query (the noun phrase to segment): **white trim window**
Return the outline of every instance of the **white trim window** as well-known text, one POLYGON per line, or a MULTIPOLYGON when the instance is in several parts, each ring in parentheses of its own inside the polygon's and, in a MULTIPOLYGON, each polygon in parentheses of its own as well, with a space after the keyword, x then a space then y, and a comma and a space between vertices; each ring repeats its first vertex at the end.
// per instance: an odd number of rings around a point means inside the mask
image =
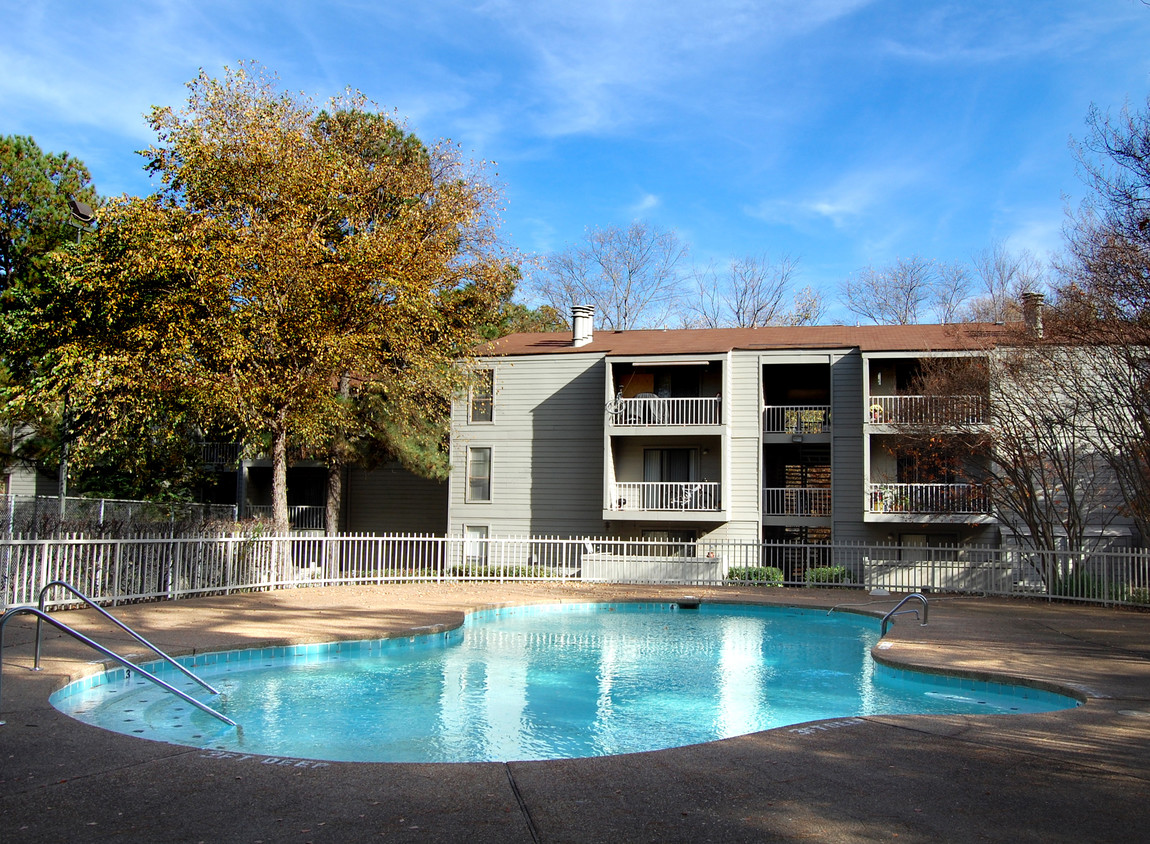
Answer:
POLYGON ((469 392, 469 422, 474 423, 494 423, 494 369, 484 369, 478 371, 469 392))
POLYGON ((485 525, 464 525, 464 554, 465 562, 470 565, 486 565, 488 556, 489 527, 485 525))
POLYGON ((467 502, 491 502, 492 451, 491 447, 469 447, 467 463, 467 502))

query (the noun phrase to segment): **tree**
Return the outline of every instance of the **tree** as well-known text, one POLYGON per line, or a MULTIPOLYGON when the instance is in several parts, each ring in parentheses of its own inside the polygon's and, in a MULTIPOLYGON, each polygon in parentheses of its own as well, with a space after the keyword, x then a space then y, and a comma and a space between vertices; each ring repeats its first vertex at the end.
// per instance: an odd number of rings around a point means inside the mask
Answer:
POLYGON ((784 309, 784 303, 791 291, 798 260, 790 256, 783 256, 777 263, 764 256, 750 256, 730 261, 722 278, 713 264, 692 273, 697 299, 688 320, 691 326, 706 328, 811 324, 822 312, 821 297, 809 287, 793 295, 792 309, 784 309))
MULTIPOLYGON (((69 196, 94 207, 99 201, 84 163, 66 153, 45 153, 30 136, 0 136, 0 295, 4 311, 11 307, 11 298, 25 287, 33 288, 44 281, 44 271, 54 250, 76 239, 78 231, 72 224, 69 196)), ((10 372, 11 352, 21 340, 18 336, 0 345, 0 415, 5 431, 0 462, 5 465, 17 460, 39 464, 54 461, 52 456, 60 453, 60 418, 58 413, 20 412, 5 399, 10 390, 10 372)))
POLYGON ((490 340, 516 333, 549 333, 567 330, 569 326, 565 317, 552 305, 542 305, 533 309, 521 303, 512 301, 521 277, 518 267, 509 269, 509 281, 511 286, 498 304, 490 322, 480 326, 479 333, 483 339, 490 340))
POLYGON ((968 321, 995 323, 1000 322, 1017 322, 1022 320, 1022 301, 1025 294, 1041 291, 1045 286, 1043 266, 1036 256, 1026 249, 1011 253, 1002 242, 996 242, 989 247, 975 253, 972 257, 972 267, 981 287, 980 294, 968 302, 964 315, 968 321))
POLYGON ((867 267, 841 286, 842 301, 850 312, 867 321, 878 324, 915 324, 931 313, 938 322, 953 322, 967 296, 970 277, 960 265, 939 265, 915 254, 909 258, 899 258, 893 265, 878 269, 867 267))
POLYGON ((159 141, 143 155, 163 186, 152 198, 119 200, 102 213, 98 233, 61 263, 65 285, 88 290, 105 318, 91 331, 78 329, 55 346, 57 365, 40 395, 83 390, 103 415, 114 411, 119 388, 128 407, 148 407, 147 393, 171 391, 174 403, 234 428, 243 440, 265 446, 272 457, 274 521, 281 530, 288 526, 286 476, 289 448, 334 454, 356 411, 341 383, 353 376, 385 397, 394 421, 417 417, 428 390, 447 397, 464 383, 467 369, 455 365, 508 287, 508 267, 494 234, 494 192, 448 145, 427 148, 357 94, 347 93, 319 111, 309 99, 279 91, 275 81, 241 67, 216 80, 202 73, 190 83, 187 109, 154 108, 149 119, 159 141))
POLYGON ((583 242, 543 258, 541 275, 535 279, 536 292, 549 305, 562 314, 570 313, 573 305, 593 305, 603 328, 610 330, 625 330, 663 325, 673 311, 679 297, 682 281, 679 266, 688 249, 674 233, 637 220, 625 229, 614 226, 589 229, 583 242))
POLYGON ((98 206, 98 197, 90 182, 90 174, 83 162, 66 154, 44 153, 30 136, 0 136, 0 292, 21 283, 31 282, 43 272, 46 256, 63 243, 76 239, 77 230, 70 225, 72 218, 68 200, 71 195, 90 206, 98 206))
POLYGON ((971 358, 926 358, 912 388, 932 410, 928 418, 899 423, 893 448, 936 473, 975 484, 983 490, 996 517, 1036 552, 1042 576, 1050 589, 1056 590, 1069 574, 1064 556, 1041 553, 1058 550, 1064 541, 1070 550, 1086 549, 1091 529, 1106 529, 1121 513, 1121 489, 1099 444, 1092 424, 1094 406, 1105 400, 1104 392, 1079 390, 1068 384, 1068 374, 1086 375, 1096 358, 1089 349, 1050 343, 1021 332, 1001 336, 999 345, 971 358))
POLYGON ((1090 298, 1100 317, 1120 320, 1150 334, 1150 96, 1143 111, 1132 111, 1127 104, 1116 119, 1092 106, 1087 119, 1089 131, 1085 140, 1074 147, 1081 175, 1090 191, 1076 214, 1070 216, 1065 232, 1070 259, 1064 267, 1069 281, 1090 298))
MULTIPOLYGON (((1064 232, 1067 248, 1048 329, 1048 336, 1095 351, 1090 383, 1107 396, 1093 407, 1093 427, 1108 456, 1111 468, 1121 484, 1127 510, 1145 541, 1150 537, 1150 96, 1144 109, 1134 111, 1127 104, 1115 118, 1092 106, 1087 116, 1088 136, 1074 147, 1081 175, 1089 191, 1080 208, 1069 216, 1064 232)), ((1081 379, 1070 377, 1068 383, 1086 386, 1081 379)))

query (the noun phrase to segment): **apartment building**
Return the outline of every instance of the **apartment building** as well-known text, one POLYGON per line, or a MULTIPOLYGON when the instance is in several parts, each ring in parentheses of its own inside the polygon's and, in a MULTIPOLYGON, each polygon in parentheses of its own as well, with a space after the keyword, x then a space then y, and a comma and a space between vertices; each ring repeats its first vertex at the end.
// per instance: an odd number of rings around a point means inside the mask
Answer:
POLYGON ((480 351, 478 385, 455 405, 447 533, 468 536, 605 536, 625 539, 899 543, 913 545, 998 542, 1000 530, 980 489, 957 478, 926 477, 896 443, 899 425, 962 413, 965 424, 978 424, 986 406, 984 396, 941 398, 912 395, 916 372, 927 357, 988 355, 1006 329, 998 325, 824 326, 741 329, 594 331, 591 309, 575 309, 571 334, 516 334, 494 341, 480 351))

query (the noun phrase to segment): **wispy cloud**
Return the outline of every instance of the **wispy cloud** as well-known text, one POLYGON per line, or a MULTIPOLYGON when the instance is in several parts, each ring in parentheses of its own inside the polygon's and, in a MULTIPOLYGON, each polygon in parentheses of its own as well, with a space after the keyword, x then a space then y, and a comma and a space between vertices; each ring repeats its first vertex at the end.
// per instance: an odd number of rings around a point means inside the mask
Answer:
POLYGON ((1042 55, 1082 50, 1097 36, 1112 30, 1114 10, 1102 11, 1086 4, 1068 11, 1049 5, 1033 8, 1004 4, 980 7, 960 5, 930 5, 923 14, 910 18, 903 32, 896 38, 883 38, 880 43, 883 51, 894 57, 930 64, 976 64, 1023 60, 1042 55))
POLYGON ((151 3, 146 7, 97 2, 89 4, 37 3, 6 11, 7 49, 0 54, 0 111, 45 110, 70 123, 100 127, 140 141, 151 138, 143 116, 153 104, 176 104, 184 98, 183 84, 202 65, 236 59, 219 55, 212 46, 212 31, 192 5, 174 2, 151 3))
POLYGON ((629 207, 628 210, 631 214, 638 215, 644 214, 658 207, 662 203, 659 197, 650 193, 645 193, 640 199, 629 207))
POLYGON ((748 215, 766 222, 793 225, 807 224, 819 220, 829 222, 837 229, 849 228, 878 210, 896 205, 900 195, 923 181, 925 174, 920 166, 908 163, 883 165, 844 173, 830 184, 812 191, 808 195, 797 198, 770 198, 744 210, 748 215))
POLYGON ((671 96, 675 82, 704 72, 715 63, 730 60, 733 54, 770 51, 789 38, 809 31, 852 12, 874 0, 717 0, 703 5, 693 0, 639 0, 623 3, 607 0, 544 4, 495 0, 480 7, 483 12, 498 18, 528 55, 530 77, 527 81, 541 131, 554 136, 608 131, 643 120, 654 99, 671 96))

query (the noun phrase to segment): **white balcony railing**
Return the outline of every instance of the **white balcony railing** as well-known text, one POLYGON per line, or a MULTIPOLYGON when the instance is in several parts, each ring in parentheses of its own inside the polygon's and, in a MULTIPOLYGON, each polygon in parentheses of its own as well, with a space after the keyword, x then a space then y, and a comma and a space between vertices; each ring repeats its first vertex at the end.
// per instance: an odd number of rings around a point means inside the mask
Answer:
POLYGON ((765 406, 763 412, 763 433, 815 434, 828 432, 830 428, 830 405, 798 405, 796 406, 765 406))
POLYGON ((867 406, 867 421, 875 424, 959 426, 984 423, 986 416, 986 400, 977 395, 933 396, 909 395, 870 396, 867 406))
POLYGON ((763 488, 763 515, 778 516, 820 517, 831 515, 831 488, 763 488))
POLYGON ((720 509, 720 484, 716 482, 627 482, 613 484, 609 509, 616 511, 715 511, 720 509))
MULTIPOLYGON (((298 530, 321 530, 325 528, 326 514, 326 508, 322 506, 308 506, 298 505, 289 507, 289 521, 291 528, 298 530)), ((269 519, 273 518, 273 505, 248 505, 244 508, 247 516, 251 517, 269 519)))
POLYGON ((609 420, 614 426, 679 425, 720 425, 722 420, 721 398, 717 396, 702 398, 666 398, 651 395, 627 398, 618 397, 607 405, 609 420))
POLYGON ((882 483, 869 485, 867 508, 872 513, 955 514, 981 515, 989 512, 989 499, 983 486, 968 484, 920 484, 882 483))

